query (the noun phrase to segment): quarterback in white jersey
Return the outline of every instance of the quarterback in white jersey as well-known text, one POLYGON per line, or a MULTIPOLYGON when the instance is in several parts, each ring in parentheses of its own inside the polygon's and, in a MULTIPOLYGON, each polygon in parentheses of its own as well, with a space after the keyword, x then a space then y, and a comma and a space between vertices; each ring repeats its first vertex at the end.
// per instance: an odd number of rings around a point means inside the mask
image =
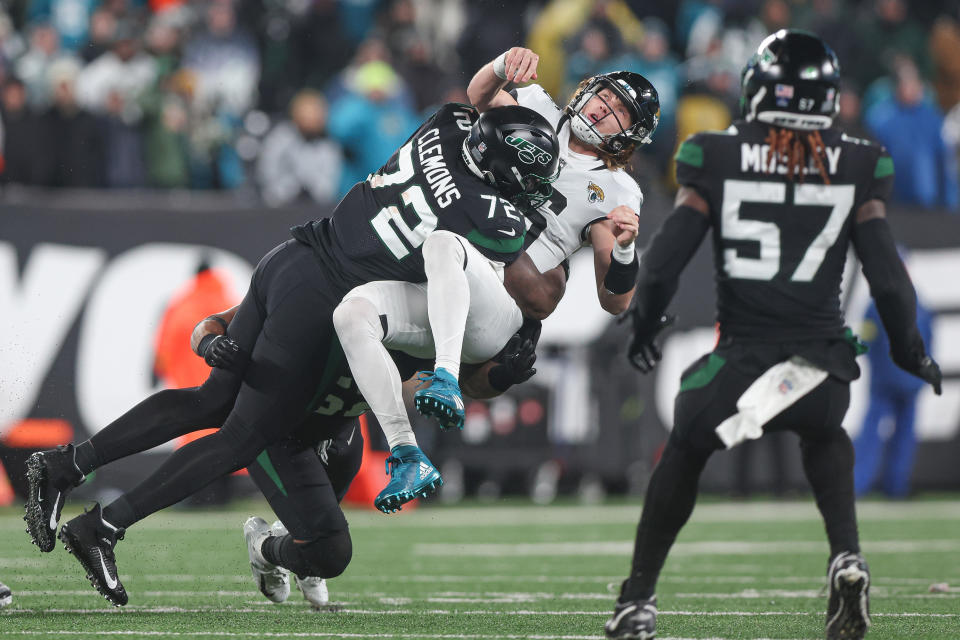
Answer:
POLYGON ((561 172, 553 186, 554 194, 533 213, 528 212, 526 253, 509 268, 504 282, 526 316, 542 318, 552 312, 562 293, 550 289, 555 279, 546 280, 542 275, 560 264, 585 245, 593 246, 598 297, 602 308, 614 315, 623 312, 631 302, 637 266, 634 244, 637 233, 637 217, 644 198, 638 184, 622 169, 638 144, 648 143, 659 118, 659 102, 655 88, 641 75, 625 71, 598 75, 584 81, 571 101, 564 108, 558 107, 541 86, 534 84, 508 92, 504 90, 508 82, 523 83, 535 78, 539 57, 529 49, 514 47, 477 71, 466 90, 472 103, 481 111, 516 103, 539 112, 556 128, 561 148, 561 172))

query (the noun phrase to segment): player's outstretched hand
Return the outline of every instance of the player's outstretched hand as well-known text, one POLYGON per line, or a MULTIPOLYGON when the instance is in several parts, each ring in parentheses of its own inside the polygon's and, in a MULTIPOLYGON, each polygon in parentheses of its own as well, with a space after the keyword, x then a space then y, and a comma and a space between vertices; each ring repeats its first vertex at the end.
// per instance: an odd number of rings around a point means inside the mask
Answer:
POLYGON ((209 334, 201 340, 199 347, 200 354, 209 366, 229 370, 233 370, 239 367, 245 356, 237 343, 225 335, 217 335, 209 334))
POLYGON ((924 356, 916 366, 908 371, 932 386, 935 394, 942 395, 942 373, 938 364, 929 356, 924 356))
POLYGON ((505 61, 505 69, 506 79, 513 83, 520 84, 537 79, 537 67, 539 60, 539 56, 531 50, 523 47, 513 47, 506 52, 505 61))
POLYGON ((644 373, 649 373, 662 358, 662 354, 655 341, 660 332, 675 323, 675 315, 663 315, 653 320, 642 317, 636 307, 630 312, 633 322, 633 335, 628 350, 628 359, 634 367, 644 373))

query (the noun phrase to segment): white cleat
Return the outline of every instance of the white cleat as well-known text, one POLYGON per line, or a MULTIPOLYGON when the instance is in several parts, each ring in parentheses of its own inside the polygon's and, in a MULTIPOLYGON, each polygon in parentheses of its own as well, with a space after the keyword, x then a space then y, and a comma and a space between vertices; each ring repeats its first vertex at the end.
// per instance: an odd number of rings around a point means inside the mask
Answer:
POLYGON ((285 602, 289 596, 290 592, 289 572, 284 568, 272 564, 265 559, 261 552, 261 546, 264 540, 271 536, 271 531, 265 520, 252 515, 245 523, 243 527, 244 537, 247 545, 251 571, 261 593, 271 601, 277 603, 285 602))
MULTIPOLYGON (((329 593, 325 579, 318 577, 303 577, 295 576, 295 583, 305 598, 312 606, 317 608, 324 607, 329 604, 329 593)), ((281 521, 277 520, 271 525, 270 529, 271 535, 278 536, 288 535, 288 531, 284 526, 281 521)))

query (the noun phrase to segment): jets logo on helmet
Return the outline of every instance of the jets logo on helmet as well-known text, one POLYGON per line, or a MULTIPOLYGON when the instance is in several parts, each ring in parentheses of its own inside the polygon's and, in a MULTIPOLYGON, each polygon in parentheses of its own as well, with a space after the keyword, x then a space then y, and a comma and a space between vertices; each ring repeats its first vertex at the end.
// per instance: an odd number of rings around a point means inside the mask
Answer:
POLYGON ((473 174, 498 190, 501 196, 517 205, 537 207, 552 195, 552 185, 559 173, 559 142, 553 128, 545 118, 533 110, 517 105, 489 109, 476 120, 464 142, 461 155, 466 166, 473 174))
POLYGON ((527 164, 532 164, 536 162, 543 165, 548 165, 552 159, 551 155, 533 143, 518 137, 507 135, 504 139, 506 143, 514 147, 518 150, 518 156, 521 161, 527 164))

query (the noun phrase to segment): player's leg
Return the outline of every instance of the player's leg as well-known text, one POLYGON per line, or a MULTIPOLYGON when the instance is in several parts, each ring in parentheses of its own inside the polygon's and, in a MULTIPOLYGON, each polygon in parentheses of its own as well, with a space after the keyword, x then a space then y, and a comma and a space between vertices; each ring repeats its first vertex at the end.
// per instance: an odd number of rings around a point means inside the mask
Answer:
POLYGON ((402 344, 406 350, 422 353, 432 348, 427 309, 425 286, 403 282, 385 281, 369 283, 356 288, 346 295, 333 314, 334 325, 355 382, 380 424, 390 448, 391 479, 373 503, 380 511, 391 512, 401 509, 402 505, 417 497, 428 497, 443 483, 440 474, 419 448, 408 417, 402 394, 402 382, 398 368, 387 350, 387 344, 396 347, 402 344))
POLYGON ((849 383, 831 376, 771 422, 770 429, 790 428, 800 435, 803 467, 814 494, 817 506, 823 518, 830 547, 830 561, 828 566, 829 598, 826 623, 826 637, 830 640, 863 638, 869 624, 869 568, 860 553, 856 516, 853 472, 855 448, 841 424, 850 401, 849 383))
POLYGON ((699 477, 712 452, 724 446, 713 429, 736 411, 736 400, 753 380, 708 354, 685 371, 675 405, 674 428, 649 484, 637 533, 630 575, 624 582, 613 615, 604 627, 609 638, 653 638, 655 631, 656 607, 655 590, 659 575, 674 540, 691 515, 697 498, 699 477))
POLYGON ((421 414, 436 417, 442 426, 462 428, 464 419, 464 406, 460 389, 449 363, 455 356, 457 371, 461 360, 472 363, 484 362, 494 356, 506 343, 522 323, 521 313, 504 287, 502 266, 489 260, 461 237, 446 232, 436 232, 427 239, 435 238, 430 251, 424 250, 425 261, 428 253, 441 255, 448 271, 441 277, 450 280, 439 287, 432 279, 428 283, 428 302, 430 326, 436 346, 437 364, 435 371, 420 373, 421 386, 414 394, 415 406, 421 414), (465 287, 467 292, 448 302, 444 292, 456 280, 456 287, 465 287), (452 334, 455 325, 458 332, 455 340, 444 337, 452 334), (466 314, 461 313, 464 302, 468 310, 466 314), (448 264, 455 259, 460 260, 458 264, 448 264))
MULTIPOLYGON (((345 519, 339 507, 335 490, 315 447, 290 438, 268 447, 249 468, 252 477, 281 521, 270 528, 263 519, 251 517, 244 527, 253 574, 263 594, 275 602, 283 601, 290 590, 286 571, 293 571, 297 577, 297 583, 306 598, 315 606, 325 605, 328 597, 324 579, 339 575, 349 563, 352 553, 352 546, 345 519)), ((349 447, 342 453, 347 454, 354 449, 349 447)))
POLYGON ((436 369, 443 368, 456 379, 459 375, 462 346, 467 316, 470 308, 470 289, 465 270, 468 263, 466 249, 467 241, 454 233, 442 230, 431 233, 426 239, 422 247, 425 272, 427 276, 429 318, 436 350, 436 369))
MULTIPOLYGON (((108 463, 133 454, 145 451, 192 431, 220 426, 231 410, 242 380, 242 373, 214 368, 202 386, 190 388, 163 390, 148 397, 85 441, 34 454, 27 462, 29 489, 25 505, 27 529, 33 541, 43 551, 51 551, 54 547, 56 530, 67 493, 82 483, 86 475, 108 463)), ((228 334, 247 354, 251 351, 264 319, 250 287, 228 329, 228 334)), ((268 261, 274 252, 270 252, 261 263, 268 261)))
POLYGON ((854 447, 856 454, 854 477, 856 493, 862 495, 871 490, 879 472, 883 456, 883 442, 880 435, 880 422, 892 413, 892 406, 886 393, 877 388, 871 387, 869 406, 860 431, 854 443, 854 447))
POLYGON ((335 381, 336 371, 330 356, 339 354, 330 319, 333 306, 329 294, 317 285, 316 263, 308 247, 289 242, 259 274, 257 299, 266 313, 263 329, 258 337, 233 409, 219 431, 199 439, 176 451, 146 480, 108 505, 101 516, 99 505, 94 510, 65 524, 59 536, 93 577, 93 585, 116 604, 126 602, 126 594, 116 577, 112 551, 124 529, 153 513, 183 499, 221 476, 248 465, 269 445, 284 438, 299 422, 313 397, 335 381), (95 566, 92 558, 109 556, 110 562, 95 566))

